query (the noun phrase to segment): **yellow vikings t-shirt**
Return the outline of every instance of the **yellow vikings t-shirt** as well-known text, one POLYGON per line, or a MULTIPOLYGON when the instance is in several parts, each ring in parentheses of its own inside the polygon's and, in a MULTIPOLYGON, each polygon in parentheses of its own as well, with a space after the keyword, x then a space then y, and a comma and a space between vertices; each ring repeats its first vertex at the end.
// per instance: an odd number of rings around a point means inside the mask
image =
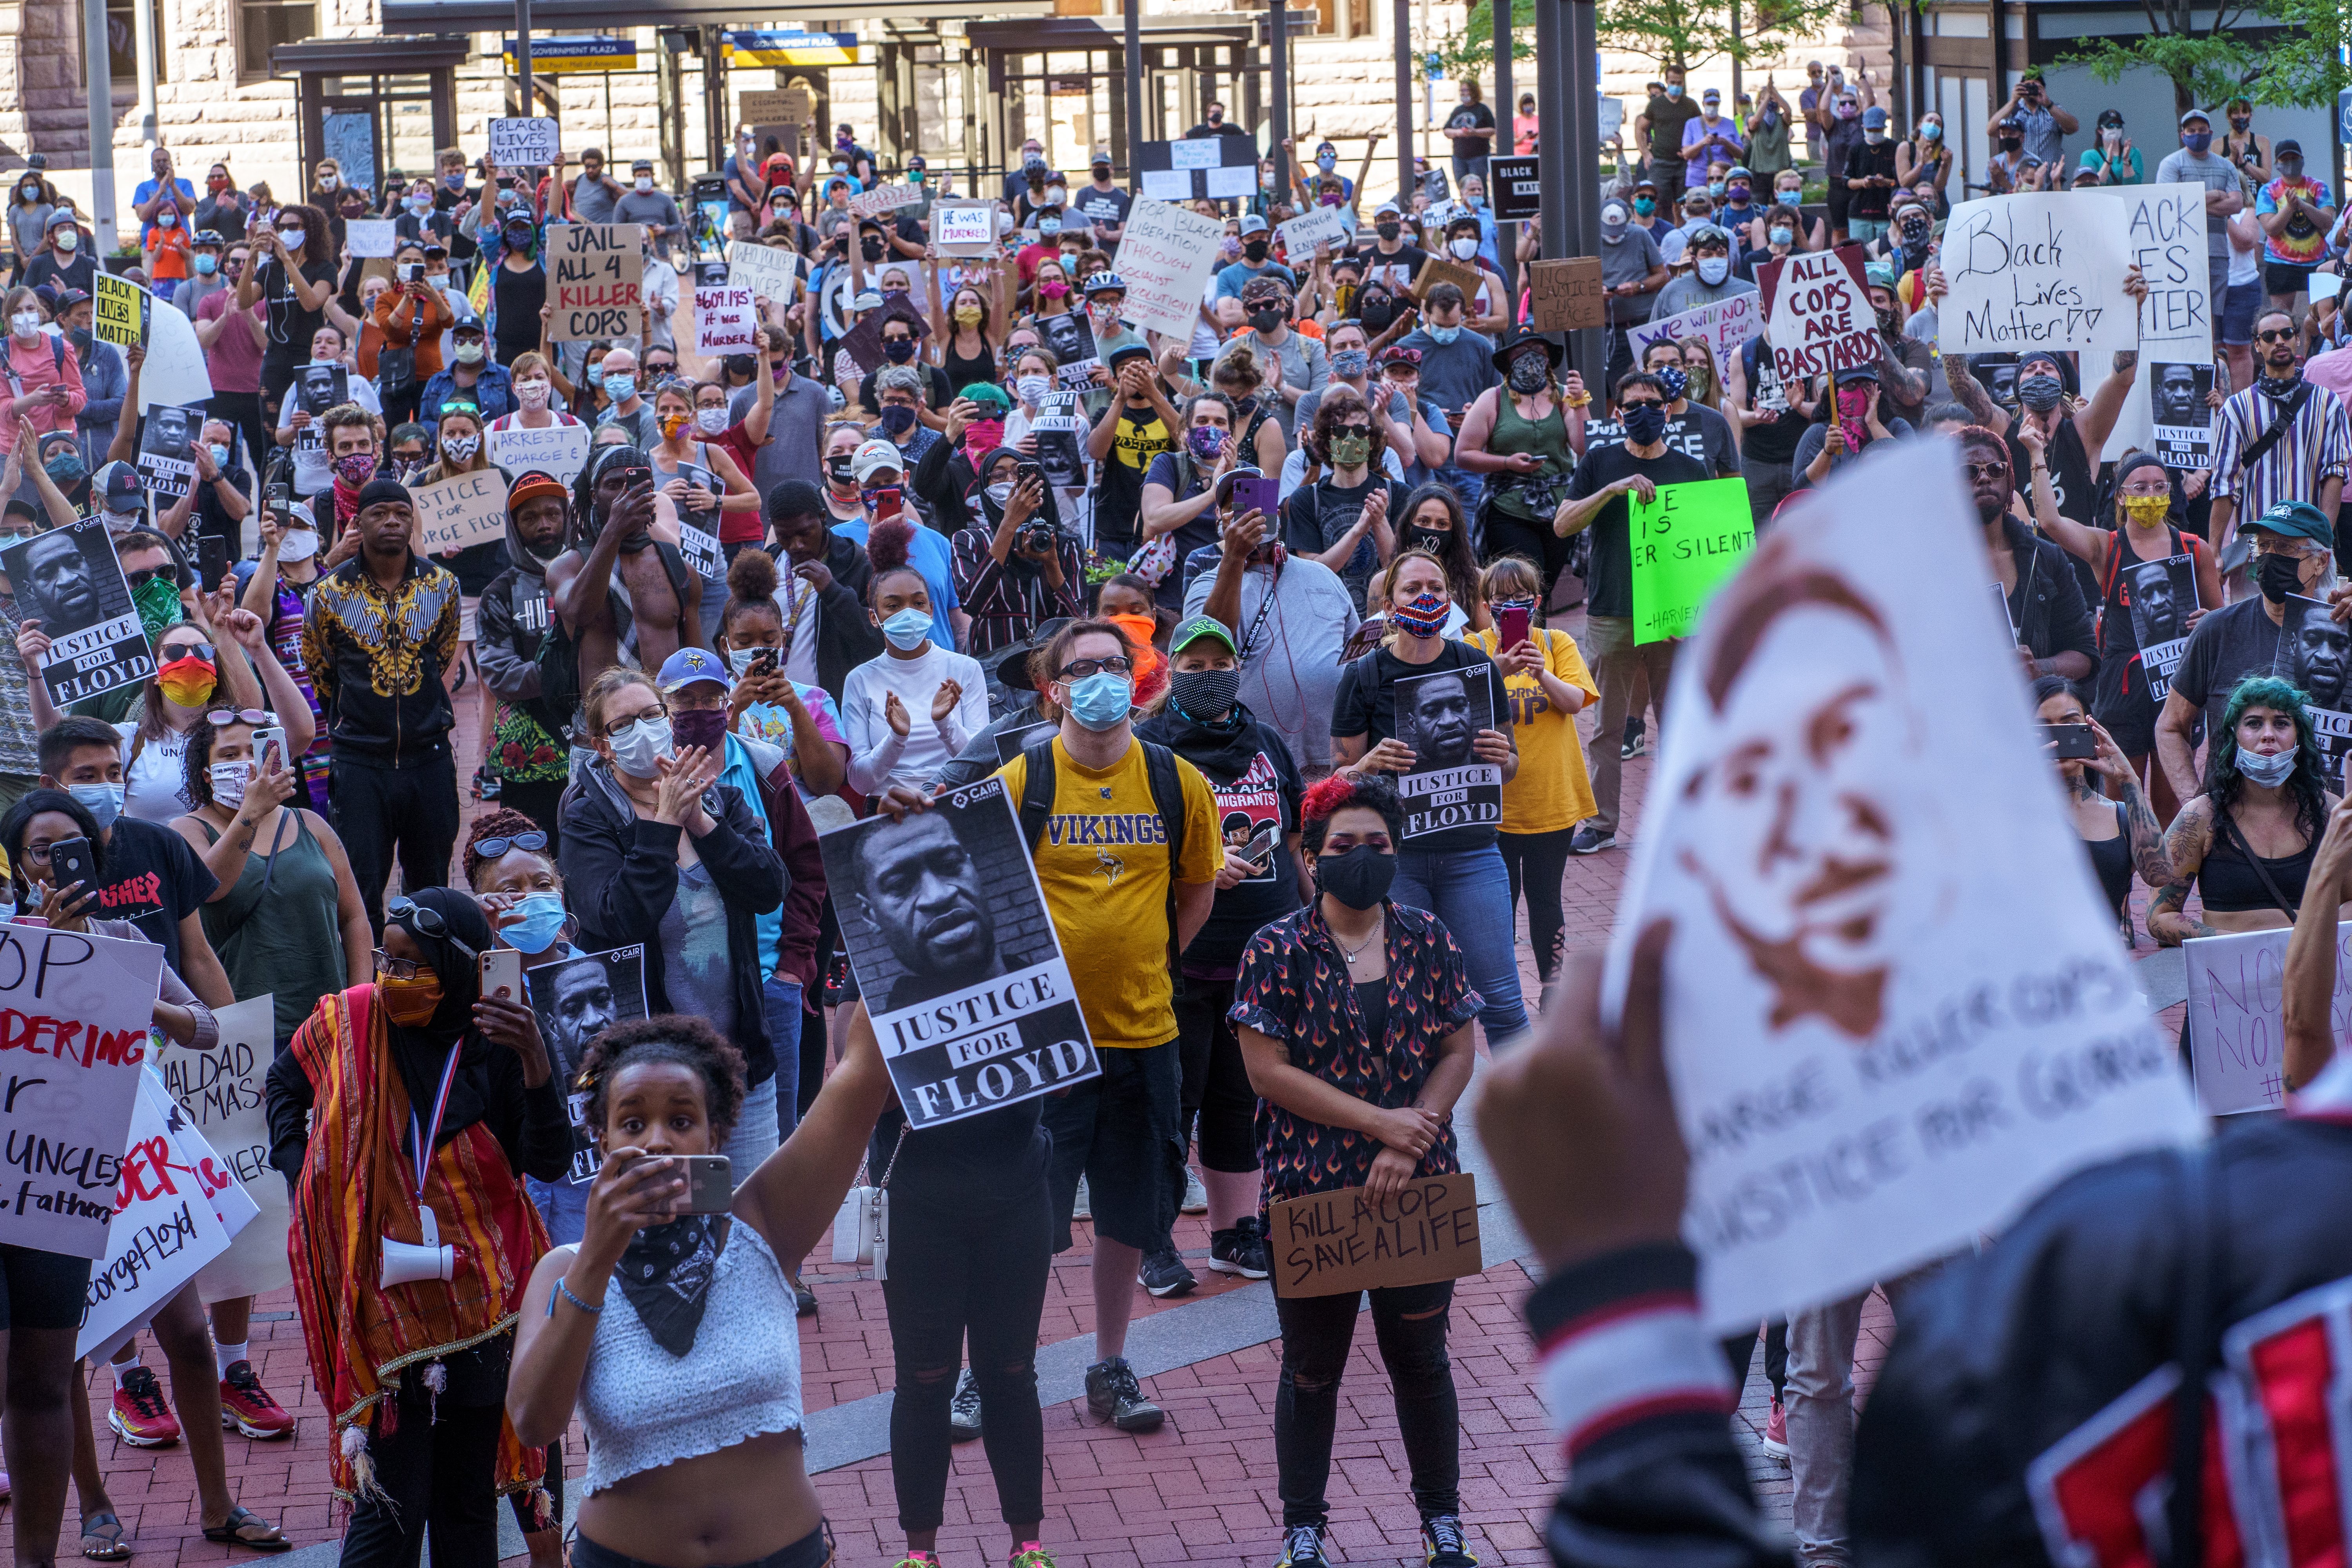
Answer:
MULTIPOLYGON (((1518 773, 1503 787, 1501 832, 1533 834, 1568 829, 1595 814, 1596 806, 1574 717, 1559 710, 1549 699, 1534 673, 1504 671, 1507 694, 1511 709, 1511 733, 1521 753, 1518 773)), ((1543 647, 1547 670, 1565 684, 1584 690, 1589 700, 1598 699, 1597 686, 1571 637, 1561 630, 1530 629, 1529 637, 1543 647)), ((1465 642, 1498 658, 1499 632, 1492 628, 1465 637, 1465 642)))
MULTIPOLYGON (((1101 1048, 1143 1048, 1161 1045, 1176 1037, 1166 914, 1171 889, 1167 835, 1152 802, 1143 746, 1139 741, 1112 769, 1097 772, 1076 764, 1058 738, 1055 740, 1055 798, 1034 860, 1094 1044, 1101 1048)), ((1174 869, 1178 881, 1212 882, 1224 859, 1213 796, 1202 773, 1179 757, 1184 811, 1183 863, 1174 869)), ((1026 758, 1018 755, 999 771, 1017 813, 1026 784, 1026 758)))

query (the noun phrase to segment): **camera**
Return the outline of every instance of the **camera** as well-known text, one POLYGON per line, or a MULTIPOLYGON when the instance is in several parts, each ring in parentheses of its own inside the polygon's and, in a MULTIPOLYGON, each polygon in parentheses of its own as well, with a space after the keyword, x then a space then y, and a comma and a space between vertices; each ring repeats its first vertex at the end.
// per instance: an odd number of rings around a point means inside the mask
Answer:
POLYGON ((1040 521, 1024 525, 1020 538, 1021 548, 1025 552, 1041 553, 1052 552, 1057 542, 1056 530, 1049 523, 1040 521))

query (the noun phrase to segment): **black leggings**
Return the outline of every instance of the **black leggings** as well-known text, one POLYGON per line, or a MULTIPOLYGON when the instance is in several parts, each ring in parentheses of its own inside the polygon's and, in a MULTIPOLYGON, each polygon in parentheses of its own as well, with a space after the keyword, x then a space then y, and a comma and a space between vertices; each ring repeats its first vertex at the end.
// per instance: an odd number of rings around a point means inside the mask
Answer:
MULTIPOLYGON (((1446 1346, 1453 1281, 1370 1290, 1370 1307, 1379 1351, 1391 1379, 1399 1431, 1409 1466, 1414 1500, 1423 1519, 1459 1513, 1458 1404, 1446 1346)), ((1340 1384, 1359 1312, 1358 1292, 1307 1298, 1275 1298, 1282 1338, 1282 1364, 1274 1420, 1284 1529, 1328 1523, 1326 1498, 1340 1384)))
POLYGON ((1051 1209, 1043 1172, 1025 1190, 992 1203, 923 1201, 894 1185, 889 1210, 889 1277, 883 1284, 897 1378, 890 1416, 891 1465, 900 1528, 912 1532, 940 1527, 951 1451, 950 1409, 969 1335, 971 1367, 984 1409, 982 1438, 1005 1523, 1033 1525, 1043 1519, 1043 1424, 1036 1383, 1035 1352, 1052 1255, 1051 1209))
POLYGON ((493 1477, 504 1409, 499 1405, 463 1405, 411 1395, 404 1385, 394 1431, 372 1435, 367 1447, 383 1496, 364 1499, 352 1512, 342 1544, 339 1568, 416 1568, 429 1525, 436 1568, 497 1568, 498 1552, 493 1477))
POLYGON ((1507 871, 1512 909, 1516 910, 1524 888, 1527 901, 1529 936, 1536 958, 1539 981, 1548 984, 1556 978, 1564 957, 1565 919, 1562 899, 1563 879, 1574 827, 1533 834, 1499 833, 1497 844, 1507 871))
MULTIPOLYGON (((1776 1403, 1784 1399, 1787 1380, 1788 1356, 1786 1320, 1773 1320, 1764 1331, 1765 1345, 1763 1369, 1776 1403)), ((1735 1392, 1746 1383, 1757 1336, 1752 1332, 1727 1336, 1720 1343, 1730 1367, 1735 1392)))
POLYGON ((1196 1124, 1202 1163, 1208 1170, 1230 1173, 1250 1173, 1259 1167, 1253 1123, 1257 1101, 1234 1027, 1226 1015, 1232 1004, 1234 982, 1188 976, 1174 1005, 1182 1068, 1180 1131, 1189 1143, 1196 1124))

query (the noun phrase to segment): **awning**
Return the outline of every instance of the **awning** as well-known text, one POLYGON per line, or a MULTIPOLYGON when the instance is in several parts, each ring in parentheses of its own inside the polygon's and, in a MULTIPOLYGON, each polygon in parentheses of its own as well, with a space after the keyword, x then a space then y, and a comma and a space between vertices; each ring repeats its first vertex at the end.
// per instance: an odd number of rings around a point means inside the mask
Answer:
MULTIPOLYGON (((614 28, 645 26, 740 26, 746 19, 745 5, 717 0, 533 0, 533 26, 614 28)), ((481 31, 512 27, 515 11, 509 0, 382 0, 383 26, 421 29, 464 28, 481 31)), ((968 0, 858 0, 859 17, 929 24, 960 20, 972 10, 968 0)), ((753 15, 760 22, 819 25, 843 16, 840 2, 774 5, 761 0, 753 15)), ((983 0, 991 16, 1008 17, 1049 17, 1055 0, 983 0)))
POLYGON ((271 51, 272 74, 373 74, 401 75, 464 65, 470 57, 472 40, 469 35, 443 33, 431 36, 401 36, 388 35, 310 39, 276 45, 271 51))

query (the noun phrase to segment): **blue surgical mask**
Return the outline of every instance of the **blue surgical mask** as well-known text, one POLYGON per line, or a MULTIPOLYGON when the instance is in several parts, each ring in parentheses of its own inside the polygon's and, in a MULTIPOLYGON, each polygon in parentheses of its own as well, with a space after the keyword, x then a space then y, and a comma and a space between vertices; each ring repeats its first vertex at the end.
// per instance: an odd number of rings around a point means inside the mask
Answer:
POLYGON ((228 464, 230 453, 227 446, 218 443, 211 443, 208 449, 215 466, 225 468, 228 464))
POLYGON ((2275 788, 2285 783, 2296 765, 2300 748, 2293 748, 2267 756, 2252 752, 2242 746, 2236 746, 2234 762, 2239 772, 2256 784, 2275 788))
POLYGON ((1775 192, 1775 200, 1780 205, 1792 207, 1801 205, 1803 191, 1800 190, 1780 190, 1775 192))
POLYGON ((892 646, 903 652, 910 652, 921 646, 929 637, 933 627, 933 617, 929 612, 909 607, 897 612, 881 624, 884 634, 892 646))
POLYGON ((731 649, 729 655, 730 666, 736 678, 740 679, 749 675, 752 660, 763 652, 772 652, 775 650, 754 647, 731 649))
POLYGON ((658 776, 660 759, 674 754, 674 735, 669 720, 638 721, 626 733, 609 738, 614 768, 631 777, 647 779, 658 776))
POLYGON ((89 811, 101 832, 106 831, 119 816, 124 801, 125 787, 121 783, 101 784, 69 785, 68 792, 71 797, 89 811))
POLYGON ((1448 345, 1456 341, 1462 329, 1459 325, 1448 326, 1431 324, 1425 329, 1433 342, 1440 345, 1448 345))
POLYGON ((603 380, 603 386, 606 395, 615 404, 626 402, 636 391, 636 383, 634 374, 616 374, 605 375, 603 380))
POLYGON ((212 256, 200 254, 194 258, 194 266, 199 276, 213 276, 217 268, 217 259, 212 256))
POLYGON ((498 935, 509 946, 525 952, 535 954, 544 952, 558 939, 568 918, 562 897, 553 893, 536 893, 524 898, 514 908, 517 920, 499 929, 498 935))
POLYGON ((1097 732, 1109 731, 1129 717, 1132 708, 1132 686, 1129 678, 1104 670, 1068 684, 1066 710, 1085 728, 1097 732))

